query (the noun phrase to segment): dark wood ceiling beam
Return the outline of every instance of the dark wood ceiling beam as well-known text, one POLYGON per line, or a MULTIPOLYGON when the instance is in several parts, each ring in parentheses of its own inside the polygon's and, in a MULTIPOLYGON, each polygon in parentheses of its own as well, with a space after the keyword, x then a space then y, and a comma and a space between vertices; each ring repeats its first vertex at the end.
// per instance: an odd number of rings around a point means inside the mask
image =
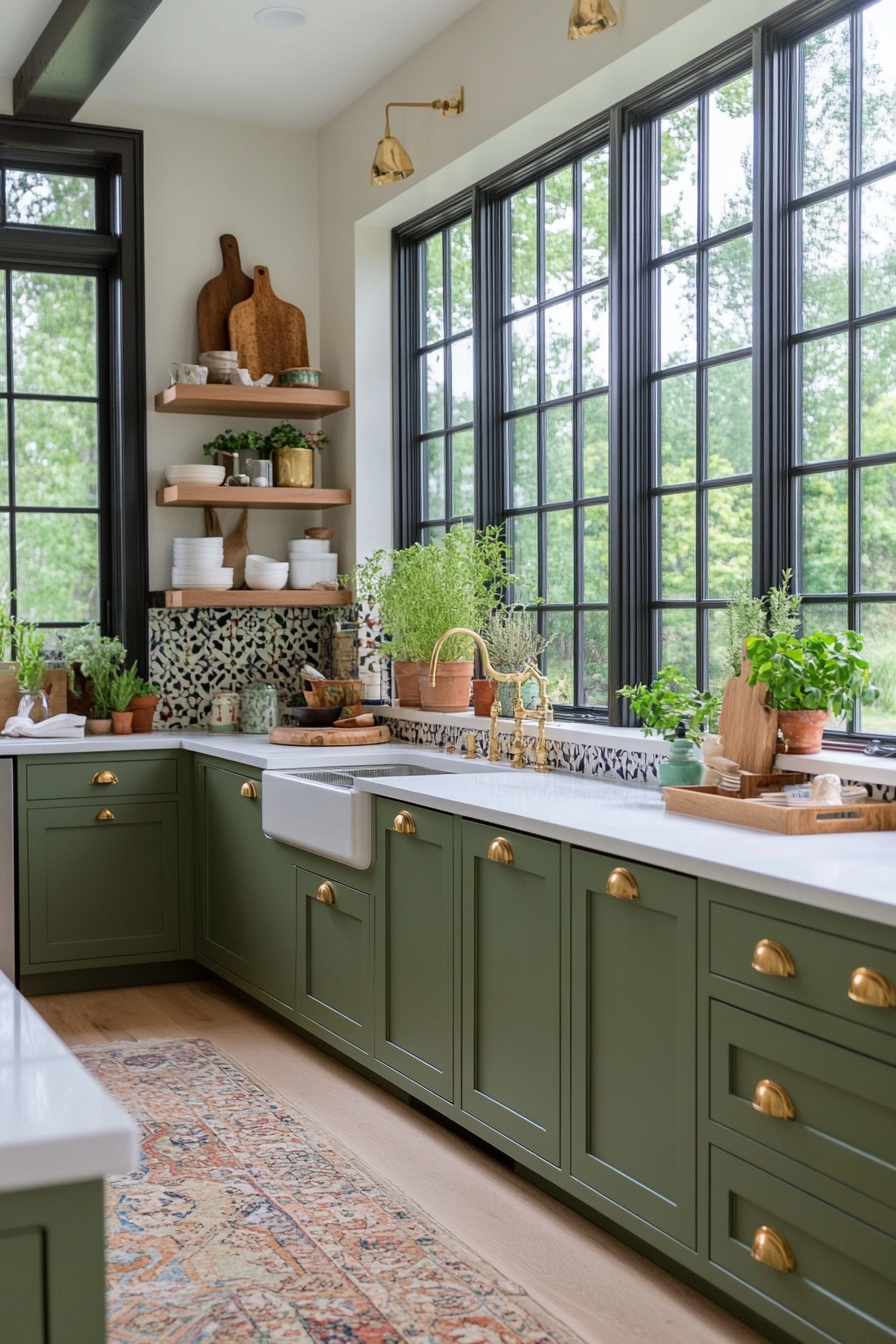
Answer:
POLYGON ((14 115, 61 122, 70 122, 129 45, 162 0, 62 0, 16 75, 14 81, 14 115))

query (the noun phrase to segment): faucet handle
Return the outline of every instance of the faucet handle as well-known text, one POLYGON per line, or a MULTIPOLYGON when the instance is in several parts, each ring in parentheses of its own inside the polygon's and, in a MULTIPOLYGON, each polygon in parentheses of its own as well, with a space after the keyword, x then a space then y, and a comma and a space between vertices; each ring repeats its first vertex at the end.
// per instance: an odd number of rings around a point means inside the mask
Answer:
POLYGON ((476 759, 476 734, 471 731, 465 734, 465 746, 461 754, 467 759, 472 760, 476 759))

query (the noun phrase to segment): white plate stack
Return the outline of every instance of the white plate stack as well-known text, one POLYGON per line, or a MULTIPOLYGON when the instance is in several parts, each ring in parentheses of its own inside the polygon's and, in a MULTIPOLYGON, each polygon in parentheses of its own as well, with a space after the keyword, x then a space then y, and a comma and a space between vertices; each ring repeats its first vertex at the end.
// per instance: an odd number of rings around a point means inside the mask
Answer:
POLYGON ((249 589, 274 591, 286 588, 289 573, 289 566, 287 562, 278 562, 272 558, 256 554, 251 554, 246 558, 245 577, 249 589))
POLYGON ((175 538, 173 546, 172 588, 177 589, 192 588, 226 590, 233 587, 233 568, 223 568, 223 537, 203 538, 175 538))
POLYGON ((289 587, 295 590, 309 590, 324 582, 336 582, 338 573, 338 555, 329 551, 329 540, 303 538, 289 541, 289 587))

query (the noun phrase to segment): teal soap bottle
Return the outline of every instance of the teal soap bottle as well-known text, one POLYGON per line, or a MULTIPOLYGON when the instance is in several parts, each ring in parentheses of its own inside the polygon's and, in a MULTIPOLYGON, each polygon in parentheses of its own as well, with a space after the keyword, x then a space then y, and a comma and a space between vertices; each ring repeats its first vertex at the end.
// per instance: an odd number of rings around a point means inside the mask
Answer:
POLYGON ((694 753, 694 743, 686 736, 687 726, 683 719, 678 725, 675 738, 670 747, 669 757, 659 764, 659 781, 661 786, 673 786, 700 785, 703 775, 703 763, 694 753))

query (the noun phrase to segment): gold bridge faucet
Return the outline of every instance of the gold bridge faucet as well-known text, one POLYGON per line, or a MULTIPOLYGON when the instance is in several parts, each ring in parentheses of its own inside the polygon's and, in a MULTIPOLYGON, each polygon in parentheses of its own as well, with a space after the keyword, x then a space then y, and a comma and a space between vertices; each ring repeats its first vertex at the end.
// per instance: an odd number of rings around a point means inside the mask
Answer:
MULTIPOLYGON (((448 639, 454 636, 464 636, 473 640, 481 651, 484 673, 494 681, 515 684, 514 718, 515 724, 510 753, 511 765, 515 768, 525 768, 525 745, 523 733, 523 720, 531 717, 538 721, 536 749, 535 772, 549 773, 544 723, 552 721, 552 707, 547 696, 547 680, 534 666, 529 665, 519 672, 502 673, 495 670, 490 662, 487 646, 477 632, 461 627, 455 627, 445 632, 438 640, 432 654, 429 672, 430 684, 434 686, 441 650, 448 639), (537 709, 524 709, 522 697, 522 685, 533 677, 539 685, 539 704, 537 709)), ((492 703, 488 758, 492 763, 500 760, 498 733, 499 701, 496 693, 492 703)))

